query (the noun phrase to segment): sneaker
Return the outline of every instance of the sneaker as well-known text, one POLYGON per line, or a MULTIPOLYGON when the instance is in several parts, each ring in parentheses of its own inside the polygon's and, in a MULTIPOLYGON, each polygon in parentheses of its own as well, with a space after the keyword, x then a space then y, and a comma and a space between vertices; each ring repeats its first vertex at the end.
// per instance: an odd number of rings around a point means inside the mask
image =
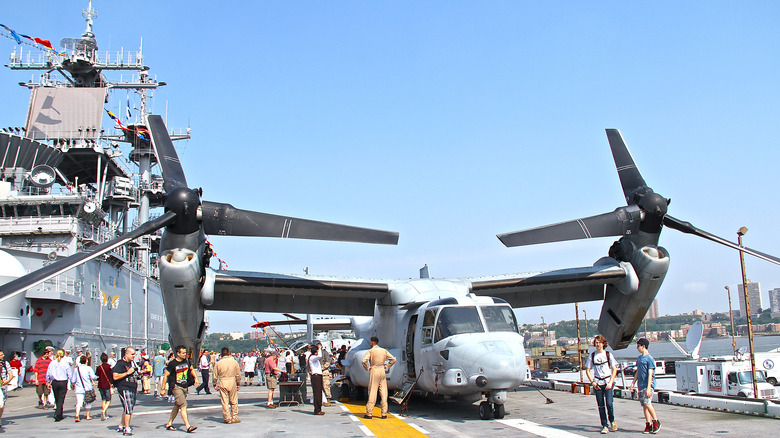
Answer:
POLYGON ((124 432, 124 428, 122 426, 118 426, 116 432, 124 432))
POLYGON ((609 431, 608 427, 604 426, 606 427, 603 427, 600 433, 603 434, 608 434, 609 432, 609 431))
POLYGON ((648 434, 652 432, 653 427, 652 427, 651 423, 646 423, 646 427, 643 432, 644 434, 648 434))
POLYGON ((612 431, 618 431, 618 427, 615 421, 614 421, 610 423, 612 424, 611 425, 612 431))
POLYGON ((124 436, 132 436, 133 434, 132 429, 130 427, 126 427, 123 433, 124 436))
POLYGON ((661 426, 660 421, 654 420, 652 426, 652 428, 651 433, 655 434, 660 430, 661 426))

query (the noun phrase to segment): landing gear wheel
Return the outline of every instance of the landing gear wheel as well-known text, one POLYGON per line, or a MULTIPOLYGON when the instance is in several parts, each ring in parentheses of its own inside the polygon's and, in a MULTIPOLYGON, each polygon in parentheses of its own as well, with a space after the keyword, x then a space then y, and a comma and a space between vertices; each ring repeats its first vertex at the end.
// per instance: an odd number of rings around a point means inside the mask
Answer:
POLYGON ((481 419, 484 420, 488 420, 492 418, 492 408, 491 404, 487 401, 482 401, 479 406, 479 414, 481 419))
POLYGON ((504 404, 494 404, 493 411, 493 417, 497 419, 501 419, 504 418, 505 414, 505 408, 504 404))

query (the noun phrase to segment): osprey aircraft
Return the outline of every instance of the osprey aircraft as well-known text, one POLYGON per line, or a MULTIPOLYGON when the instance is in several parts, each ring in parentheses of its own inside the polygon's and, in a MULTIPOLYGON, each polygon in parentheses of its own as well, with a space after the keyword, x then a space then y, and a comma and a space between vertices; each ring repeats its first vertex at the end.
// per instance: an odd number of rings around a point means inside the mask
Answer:
POLYGON ((431 394, 478 400, 481 419, 504 418, 506 393, 528 380, 526 357, 513 308, 603 300, 598 329, 615 349, 628 347, 663 281, 669 266, 669 252, 658 244, 663 226, 694 234, 780 265, 778 258, 727 241, 666 214, 669 201, 652 190, 643 179, 618 129, 606 130, 627 205, 605 214, 497 236, 508 247, 596 237, 619 236, 609 249, 608 254, 589 266, 541 272, 452 279, 421 278, 410 280, 369 280, 232 271, 214 271, 208 266, 212 252, 205 235, 277 237, 387 244, 397 244, 398 233, 306 220, 238 209, 228 204, 201 200, 202 190, 188 187, 184 172, 162 117, 150 114, 146 122, 164 179, 165 213, 118 238, 90 248, 0 286, 0 299, 16 294, 139 237, 163 228, 159 259, 160 279, 172 345, 183 344, 197 351, 204 335, 204 310, 313 313, 350 316, 349 323, 359 339, 348 354, 346 365, 351 385, 368 387, 368 374, 360 363, 373 335, 399 360, 388 374, 388 387, 404 394, 413 388, 431 394))

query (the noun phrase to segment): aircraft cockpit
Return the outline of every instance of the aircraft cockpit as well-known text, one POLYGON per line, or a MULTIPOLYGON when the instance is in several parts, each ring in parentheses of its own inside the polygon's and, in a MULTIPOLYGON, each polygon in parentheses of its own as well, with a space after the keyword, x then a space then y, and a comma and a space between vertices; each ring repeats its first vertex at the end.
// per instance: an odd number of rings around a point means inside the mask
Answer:
POLYGON ((422 333, 422 344, 436 343, 451 336, 465 334, 492 332, 513 332, 518 333, 518 328, 514 313, 510 305, 504 300, 497 298, 487 297, 465 296, 467 297, 450 297, 432 301, 428 306, 423 316, 422 333))

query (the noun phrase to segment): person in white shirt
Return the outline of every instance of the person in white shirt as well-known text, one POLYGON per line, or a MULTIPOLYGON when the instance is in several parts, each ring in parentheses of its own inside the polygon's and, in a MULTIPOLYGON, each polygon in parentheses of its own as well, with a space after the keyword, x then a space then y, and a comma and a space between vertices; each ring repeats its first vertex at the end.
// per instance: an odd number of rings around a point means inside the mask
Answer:
POLYGON ((321 348, 319 341, 315 341, 315 344, 311 347, 312 349, 311 353, 308 358, 308 366, 311 377, 311 382, 313 397, 314 415, 324 415, 322 409, 323 381, 320 350, 321 348))
POLYGON ((614 391, 613 389, 617 371, 617 362, 614 356, 604 349, 608 346, 607 340, 601 335, 597 335, 593 342, 597 350, 589 355, 585 367, 587 375, 594 390, 597 402, 602 428, 601 434, 608 434, 610 426, 614 432, 618 430, 614 417, 613 400, 614 391))
POLYGON ((250 386, 252 385, 252 381, 254 377, 257 358, 254 354, 248 354, 242 359, 242 363, 245 379, 245 386, 249 385, 250 386))
POLYGON ((284 381, 287 376, 286 358, 285 355, 286 354, 284 350, 281 350, 278 356, 277 360, 277 364, 278 368, 282 370, 282 380, 280 381, 284 381))
POLYGON ((107 362, 112 369, 116 365, 117 361, 114 352, 110 352, 108 362, 107 362))

